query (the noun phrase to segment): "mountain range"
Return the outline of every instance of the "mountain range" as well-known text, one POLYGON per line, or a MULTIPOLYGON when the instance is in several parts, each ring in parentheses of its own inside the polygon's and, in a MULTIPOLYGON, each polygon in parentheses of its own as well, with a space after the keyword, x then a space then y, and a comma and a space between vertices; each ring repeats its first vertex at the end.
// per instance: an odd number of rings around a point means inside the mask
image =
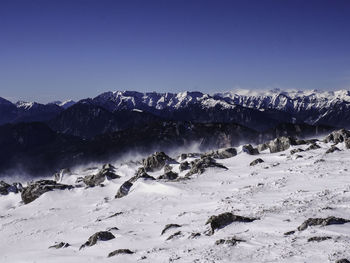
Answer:
POLYGON ((146 93, 127 91, 105 92, 94 98, 89 98, 78 101, 56 102, 45 104, 33 102, 21 102, 13 103, 0 97, 0 174, 14 167, 33 173, 37 173, 85 162, 105 159, 122 154, 132 149, 148 153, 152 150, 162 150, 162 147, 183 147, 192 143, 198 143, 203 150, 220 147, 227 147, 237 145, 243 141, 256 144, 283 135, 303 137, 319 135, 340 128, 350 128, 350 92, 345 90, 321 92, 315 91, 289 91, 273 90, 265 92, 238 90, 234 92, 218 93, 211 95, 199 92, 163 93, 152 92, 146 93))

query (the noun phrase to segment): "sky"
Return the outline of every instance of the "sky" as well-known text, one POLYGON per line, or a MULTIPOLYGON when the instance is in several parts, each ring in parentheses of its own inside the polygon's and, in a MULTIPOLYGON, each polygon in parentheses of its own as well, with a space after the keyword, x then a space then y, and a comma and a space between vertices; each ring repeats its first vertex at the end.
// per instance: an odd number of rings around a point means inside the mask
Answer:
POLYGON ((14 101, 19 100, 36 101, 45 103, 55 100, 78 99, 95 96, 105 91, 124 90, 174 92, 189 90, 211 93, 241 88, 250 89, 314 89, 325 90, 350 89, 350 0, 244 0, 240 1, 230 0, 57 0, 0 0, 0 96, 14 101))

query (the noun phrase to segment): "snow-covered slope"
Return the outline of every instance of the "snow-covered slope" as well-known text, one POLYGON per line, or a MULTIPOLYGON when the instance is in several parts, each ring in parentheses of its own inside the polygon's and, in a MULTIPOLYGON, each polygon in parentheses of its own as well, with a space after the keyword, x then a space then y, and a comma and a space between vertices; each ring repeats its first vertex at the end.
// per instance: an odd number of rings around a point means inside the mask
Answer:
MULTIPOLYGON (((305 149, 310 145, 293 146, 284 152, 272 153, 266 150, 257 155, 249 155, 242 151, 242 147, 237 147, 238 155, 228 159, 216 160, 229 169, 209 168, 203 173, 193 175, 186 179, 173 181, 140 179, 133 184, 128 195, 118 199, 114 198, 120 186, 134 175, 140 164, 136 162, 115 163, 117 173, 122 178, 104 181, 102 186, 90 188, 79 187, 69 190, 47 192, 31 203, 23 205, 20 194, 11 193, 5 196, 0 196, 0 262, 208 262, 333 262, 342 258, 349 258, 350 223, 324 226, 311 226, 301 232, 296 229, 308 218, 324 218, 332 216, 350 219, 350 188, 349 165, 350 150, 345 148, 344 142, 336 144, 340 151, 325 153, 334 143, 316 142, 322 148, 291 154, 290 151, 298 148, 305 149), (234 222, 210 233, 210 226, 205 223, 212 215, 216 215, 230 211, 237 215, 258 219, 249 223, 234 222), (96 245, 78 250, 93 233, 110 229, 115 238, 108 241, 98 241, 96 245), (108 254, 117 249, 129 249, 135 254, 123 254, 107 258, 108 254), (242 240, 235 245, 215 243, 221 239, 226 240, 233 237, 242 240), (57 249, 49 248, 57 242, 68 242, 70 247, 57 249), (162 236, 161 232, 167 224, 176 224, 180 226, 168 229, 162 236), (265 162, 252 166, 248 165, 257 158, 261 158, 265 162), (323 241, 308 240, 314 237, 325 237, 323 241), (296 233, 284 235, 291 230, 296 233)), ((77 178, 97 172, 99 167, 91 167, 75 168, 72 175, 64 177, 62 183, 75 184, 77 178)), ((180 178, 184 178, 187 171, 179 172, 179 164, 171 164, 173 171, 179 173, 180 178)), ((164 172, 148 172, 152 176, 157 177, 164 172)), ((195 157, 188 157, 186 161, 193 161, 195 157)))

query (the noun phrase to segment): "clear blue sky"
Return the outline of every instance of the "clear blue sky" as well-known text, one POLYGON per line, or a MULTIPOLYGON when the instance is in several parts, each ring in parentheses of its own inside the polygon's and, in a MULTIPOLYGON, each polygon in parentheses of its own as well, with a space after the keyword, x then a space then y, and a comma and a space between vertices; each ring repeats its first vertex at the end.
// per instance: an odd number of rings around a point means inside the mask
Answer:
POLYGON ((198 90, 210 93, 229 90, 237 87, 260 89, 271 87, 306 89, 333 89, 350 88, 350 1, 346 0, 255 0, 230 1, 222 0, 164 0, 160 1, 144 0, 41 0, 0 0, 0 96, 12 99, 34 100, 44 102, 59 99, 92 97, 106 90, 171 91, 198 90))

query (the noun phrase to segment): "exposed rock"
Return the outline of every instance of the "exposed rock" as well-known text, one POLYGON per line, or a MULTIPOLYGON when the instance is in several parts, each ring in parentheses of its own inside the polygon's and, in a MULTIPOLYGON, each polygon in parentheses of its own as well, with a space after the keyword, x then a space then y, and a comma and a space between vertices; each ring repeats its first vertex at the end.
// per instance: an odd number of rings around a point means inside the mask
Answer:
POLYGON ((206 168, 213 167, 223 168, 224 169, 229 169, 223 165, 216 162, 215 159, 212 158, 207 156, 204 156, 199 159, 197 159, 192 162, 191 163, 191 169, 186 175, 186 176, 190 176, 194 174, 202 174, 205 170, 206 168))
POLYGON ((263 151, 269 148, 268 145, 268 143, 265 143, 257 145, 257 148, 259 152, 263 151))
POLYGON ((134 183, 139 179, 141 178, 145 180, 157 180, 154 177, 149 175, 146 171, 144 167, 140 167, 136 173, 137 174, 128 180, 129 182, 134 183))
POLYGON ((347 138, 345 141, 345 145, 347 149, 350 149, 350 138, 347 138))
POLYGON ((285 236, 290 235, 291 235, 295 233, 295 231, 293 230, 291 231, 285 232, 284 235, 287 235, 285 236))
POLYGON ((237 155, 237 150, 235 148, 231 147, 227 148, 222 148, 215 151, 209 152, 204 154, 204 156, 207 156, 218 159, 224 159, 233 157, 237 155))
POLYGON ((210 224, 212 233, 217 229, 220 229, 234 222, 245 222, 243 223, 252 222, 258 219, 256 218, 252 218, 235 215, 229 212, 228 212, 217 215, 211 216, 206 223, 206 224, 210 224))
POLYGON ((314 143, 310 145, 306 150, 307 151, 311 150, 315 150, 321 148, 318 144, 314 143))
POLYGON ((167 173, 172 171, 173 167, 168 164, 167 163, 164 167, 164 173, 167 173))
POLYGON ((80 248, 81 249, 87 246, 92 246, 96 244, 98 240, 99 241, 107 241, 115 238, 115 236, 111 233, 107 231, 101 231, 99 232, 98 232, 89 237, 88 241, 83 244, 80 248))
POLYGON ((70 176, 72 174, 69 168, 64 168, 66 169, 61 169, 59 172, 54 174, 54 178, 56 182, 62 182, 63 178, 67 176, 70 176))
POLYGON ((190 234, 189 239, 193 239, 197 238, 201 236, 201 233, 195 232, 197 233, 191 233, 191 236, 190 234))
POLYGON ((177 228, 181 227, 181 225, 175 224, 167 224, 163 230, 162 229, 161 235, 162 235, 168 230, 172 228, 177 228))
POLYGON ((324 226, 338 224, 344 224, 350 222, 350 220, 341 218, 334 217, 332 216, 333 217, 321 218, 310 218, 303 222, 298 228, 299 231, 302 231, 306 229, 310 226, 314 226, 319 225, 324 226))
POLYGON ((25 187, 21 193, 21 197, 24 203, 27 204, 33 201, 39 197, 43 194, 49 191, 56 190, 60 190, 71 189, 74 187, 70 185, 60 184, 52 180, 40 180, 35 182, 30 183, 27 187, 25 187))
POLYGON ((178 237, 182 235, 182 232, 180 231, 177 232, 167 238, 166 240, 170 240, 176 237, 178 237))
POLYGON ((104 164, 101 171, 98 173, 100 173, 105 176, 108 180, 116 179, 120 178, 120 175, 116 174, 116 168, 111 164, 104 164))
POLYGON ((172 171, 168 171, 170 172, 166 172, 163 176, 162 174, 158 179, 174 180, 178 178, 178 174, 172 171))
POLYGON ((242 150, 244 152, 250 155, 255 155, 259 154, 259 153, 258 149, 254 148, 253 147, 251 144, 246 144, 248 145, 243 145, 242 150))
POLYGON ((250 166, 254 166, 260 163, 261 163, 265 162, 260 158, 257 158, 259 159, 256 159, 250 163, 250 166))
POLYGON ((116 195, 115 194, 115 198, 121 198, 127 195, 128 194, 130 189, 133 185, 134 184, 129 181, 127 181, 123 183, 120 187, 116 195))
POLYGON ((226 244, 230 246, 234 246, 238 244, 240 242, 245 242, 244 240, 238 239, 234 237, 227 239, 220 239, 215 242, 215 245, 219 245, 226 244))
POLYGON ((14 183, 11 185, 3 181, 0 181, 0 195, 6 195, 10 193, 10 192, 17 193, 22 191, 23 189, 23 187, 21 183, 14 183))
POLYGON ((336 263, 350 263, 350 261, 348 259, 342 258, 344 259, 340 259, 335 262, 336 263))
POLYGON ((332 153, 336 151, 340 151, 340 149, 335 146, 331 146, 331 148, 329 148, 326 152, 326 154, 332 153))
POLYGON ((177 163, 176 161, 171 158, 163 152, 157 152, 144 159, 143 161, 143 165, 145 168, 146 172, 150 171, 151 172, 158 171, 163 168, 165 164, 172 163, 177 163))
POLYGON ((307 240, 309 242, 319 242, 331 239, 333 238, 329 236, 314 236, 316 237, 312 237, 307 240))
POLYGON ((288 137, 282 136, 270 141, 268 145, 269 149, 270 149, 270 153, 274 153, 284 151, 288 149, 291 145, 296 145, 295 139, 288 137))
POLYGON ((304 150, 300 148, 296 148, 298 149, 294 149, 290 151, 291 156, 292 155, 299 152, 304 152, 304 150))
POLYGON ((105 180, 106 178, 103 174, 99 173, 92 175, 88 175, 83 178, 83 181, 87 186, 92 187, 102 184, 105 180))
POLYGON ((121 254, 134 254, 134 252, 128 249, 118 249, 108 254, 108 257, 110 257, 121 254))
POLYGON ((50 248, 60 249, 61 248, 66 248, 70 246, 70 244, 65 242, 61 242, 59 243, 49 247, 50 248))
POLYGON ((120 229, 117 227, 111 227, 107 228, 107 231, 117 231, 120 229))
POLYGON ((179 168, 180 172, 181 172, 185 170, 191 169, 190 168, 190 164, 186 161, 181 163, 180 164, 179 168))
POLYGON ((115 173, 115 169, 116 170, 114 166, 110 164, 104 164, 102 168, 97 174, 85 176, 83 179, 83 181, 87 186, 92 187, 99 185, 104 182, 106 178, 109 180, 120 178, 120 176, 115 173))
POLYGON ((328 143, 331 142, 335 143, 336 144, 346 141, 346 139, 350 138, 350 131, 344 129, 340 129, 340 130, 335 131, 330 134, 329 135, 325 137, 324 142, 328 143))

